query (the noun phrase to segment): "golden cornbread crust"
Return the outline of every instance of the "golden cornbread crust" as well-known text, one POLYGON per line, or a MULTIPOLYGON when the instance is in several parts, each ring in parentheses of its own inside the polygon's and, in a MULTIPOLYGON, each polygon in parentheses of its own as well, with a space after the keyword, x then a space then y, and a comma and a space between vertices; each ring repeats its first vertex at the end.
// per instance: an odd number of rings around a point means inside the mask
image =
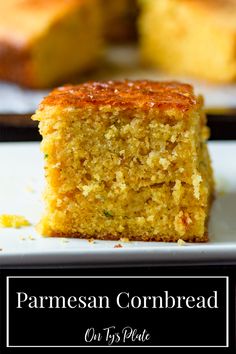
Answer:
POLYGON ((38 121, 43 140, 41 147, 45 157, 45 166, 46 188, 44 195, 46 206, 45 212, 39 225, 39 231, 46 236, 54 236, 118 240, 125 237, 131 240, 156 241, 176 241, 180 239, 191 242, 207 242, 207 226, 214 187, 212 170, 206 142, 209 134, 206 124, 206 118, 202 109, 203 98, 195 96, 191 86, 174 82, 161 83, 148 81, 126 81, 91 82, 75 86, 67 86, 54 90, 41 104, 33 119, 38 121))
POLYGON ((158 82, 142 80, 132 81, 125 80, 125 81, 90 82, 75 86, 69 85, 56 89, 48 96, 44 99, 39 108, 44 110, 44 106, 55 105, 63 107, 71 106, 76 107, 82 107, 85 105, 91 105, 96 107, 107 105, 114 107, 134 108, 134 107, 150 109, 150 108, 169 109, 175 108, 182 111, 185 111, 200 105, 199 98, 194 95, 192 86, 187 84, 181 84, 177 82, 158 82))

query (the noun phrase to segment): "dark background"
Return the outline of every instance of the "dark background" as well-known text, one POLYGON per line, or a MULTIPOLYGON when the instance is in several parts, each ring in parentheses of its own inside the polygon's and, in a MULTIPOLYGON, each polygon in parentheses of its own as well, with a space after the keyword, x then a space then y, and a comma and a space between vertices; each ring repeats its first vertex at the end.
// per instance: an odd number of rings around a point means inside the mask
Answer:
MULTIPOLYGON (((43 353, 47 352, 60 353, 74 352, 78 353, 100 351, 101 353, 123 351, 133 352, 174 353, 236 353, 235 336, 235 295, 236 273, 235 266, 170 267, 152 267, 88 269, 38 269, 2 269, 0 273, 1 285, 1 338, 0 343, 1 353, 43 353), (135 348, 126 349, 112 348, 15 348, 5 349, 5 299, 6 276, 13 276, 32 275, 36 276, 51 275, 69 276, 76 275, 114 275, 160 275, 165 276, 182 275, 189 275, 193 276, 206 275, 214 276, 229 275, 229 323, 230 335, 229 348, 135 348)), ((198 343, 203 341, 208 344, 212 339, 216 343, 220 343, 224 326, 224 312, 218 312, 183 310, 166 311, 154 310, 148 312, 140 310, 118 310, 115 306, 113 310, 98 310, 83 312, 79 310, 53 310, 53 316, 49 314, 47 310, 29 310, 20 315, 16 316, 16 312, 11 312, 10 320, 12 331, 11 343, 15 341, 24 344, 27 337, 27 343, 42 343, 46 341, 50 344, 55 340, 60 344, 66 343, 68 337, 71 345, 79 332, 90 324, 99 327, 113 322, 118 326, 132 325, 138 328, 147 327, 153 334, 153 340, 165 345, 166 341, 171 344, 175 342, 187 344, 194 340, 198 343), (181 311, 180 316, 177 311, 181 311)), ((111 298, 121 290, 127 289, 131 293, 141 295, 157 293, 157 285, 156 281, 138 280, 105 280, 97 279, 71 282, 63 281, 53 281, 23 280, 10 280, 15 288, 24 290, 28 288, 28 292, 43 295, 50 294, 66 294, 75 295, 77 287, 77 293, 110 294, 111 298)), ((213 286, 214 280, 201 280, 197 281, 189 280, 182 282, 178 280, 168 279, 160 283, 160 289, 168 289, 169 293, 182 294, 205 293, 214 287, 223 286, 217 280, 213 286)))
POLYGON ((119 341, 118 345, 162 345, 166 346, 171 345, 180 346, 195 345, 210 346, 208 345, 226 346, 226 282, 224 278, 185 278, 130 278, 63 278, 55 279, 48 278, 42 279, 32 278, 9 278, 9 295, 10 345, 65 345, 70 346, 75 345, 107 345, 104 334, 101 342, 94 341, 90 344, 84 340, 85 329, 93 327, 99 332, 104 333, 101 329, 114 325, 119 332, 126 326, 139 329, 139 334, 145 327, 151 335, 150 340, 143 344, 137 341, 133 343, 128 339, 126 344, 119 341), (163 296, 167 289, 169 296, 193 296, 197 297, 202 295, 208 297, 212 295, 214 290, 218 292, 218 309, 191 309, 184 307, 180 309, 176 308, 151 309, 136 308, 120 309, 116 303, 116 298, 119 293, 124 292, 128 293, 132 296, 163 296), (31 309, 22 305, 23 309, 17 309, 17 292, 25 292, 28 296, 51 295, 63 296, 67 297, 72 296, 108 296, 110 308, 96 309, 67 308, 63 309, 31 309), (44 322, 44 329, 39 337, 40 329, 44 322), (24 326, 21 325, 24 320, 24 326), (198 327, 201 322, 201 328, 198 327))

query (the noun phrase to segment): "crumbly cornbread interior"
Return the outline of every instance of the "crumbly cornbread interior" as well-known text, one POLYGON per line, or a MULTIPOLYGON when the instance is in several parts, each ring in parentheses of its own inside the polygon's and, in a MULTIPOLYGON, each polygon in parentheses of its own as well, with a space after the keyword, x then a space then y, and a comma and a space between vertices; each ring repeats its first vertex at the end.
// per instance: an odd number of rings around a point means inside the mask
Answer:
MULTIPOLYGON (((129 98, 122 98, 123 105, 119 100, 119 90, 129 90, 128 83, 119 84, 109 83, 108 91, 117 90, 118 99, 111 102, 110 95, 105 104, 98 101, 99 95, 94 99, 94 92, 101 90, 91 88, 91 97, 84 95, 82 104, 74 104, 81 101, 83 86, 63 88, 53 93, 41 106, 33 118, 40 121, 40 131, 43 137, 42 148, 45 159, 45 174, 47 185, 44 195, 46 210, 39 226, 41 234, 49 236, 61 236, 106 239, 118 239, 125 236, 132 240, 175 241, 181 239, 188 241, 207 241, 207 223, 213 190, 213 177, 206 143, 208 131, 205 125, 205 116, 202 111, 202 99, 197 97, 194 104, 185 109, 179 104, 168 104, 168 99, 189 100, 192 93, 189 86, 182 93, 177 84, 173 84, 173 93, 168 88, 162 99, 163 106, 155 103, 155 95, 151 94, 149 105, 138 102, 133 104, 132 99, 136 101, 131 92, 129 98), (75 102, 74 91, 77 95, 75 102)), ((141 84, 136 84, 140 90, 133 88, 133 93, 143 91, 143 96, 155 89, 146 82, 143 89, 141 84)))
POLYGON ((142 10, 139 25, 141 51, 144 63, 150 64, 174 74, 189 75, 204 79, 211 81, 222 82, 232 81, 236 79, 236 53, 235 49, 236 37, 236 2, 228 0, 140 0, 142 10))

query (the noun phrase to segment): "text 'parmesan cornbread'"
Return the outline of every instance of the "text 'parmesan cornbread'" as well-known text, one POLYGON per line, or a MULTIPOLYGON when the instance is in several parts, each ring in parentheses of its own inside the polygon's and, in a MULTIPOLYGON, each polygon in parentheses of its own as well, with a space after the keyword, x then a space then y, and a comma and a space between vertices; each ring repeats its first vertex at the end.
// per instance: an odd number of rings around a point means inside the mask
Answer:
POLYGON ((205 115, 202 109, 203 101, 201 97, 196 97, 190 85, 173 82, 127 81, 109 82, 92 82, 74 86, 67 86, 56 89, 44 99, 33 118, 39 121, 40 131, 43 137, 42 148, 45 158, 45 174, 47 185, 44 197, 46 205, 45 213, 39 225, 40 233, 49 236, 60 236, 114 240, 123 237, 134 240, 176 241, 180 239, 187 241, 207 241, 207 224, 213 192, 213 176, 206 143, 208 132, 205 115))

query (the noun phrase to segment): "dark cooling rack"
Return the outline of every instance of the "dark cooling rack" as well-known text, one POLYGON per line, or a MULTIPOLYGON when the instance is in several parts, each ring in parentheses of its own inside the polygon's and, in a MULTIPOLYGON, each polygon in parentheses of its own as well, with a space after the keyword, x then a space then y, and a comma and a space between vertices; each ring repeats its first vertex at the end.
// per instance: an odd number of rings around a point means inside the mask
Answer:
MULTIPOLYGON (((30 119, 31 115, 0 115, 0 141, 3 142, 31 141, 40 141, 41 138, 38 132, 37 124, 30 119)), ((208 109, 207 114, 208 120, 208 124, 211 130, 211 140, 236 140, 236 108, 232 109, 226 109, 222 108, 220 109, 208 109)))

